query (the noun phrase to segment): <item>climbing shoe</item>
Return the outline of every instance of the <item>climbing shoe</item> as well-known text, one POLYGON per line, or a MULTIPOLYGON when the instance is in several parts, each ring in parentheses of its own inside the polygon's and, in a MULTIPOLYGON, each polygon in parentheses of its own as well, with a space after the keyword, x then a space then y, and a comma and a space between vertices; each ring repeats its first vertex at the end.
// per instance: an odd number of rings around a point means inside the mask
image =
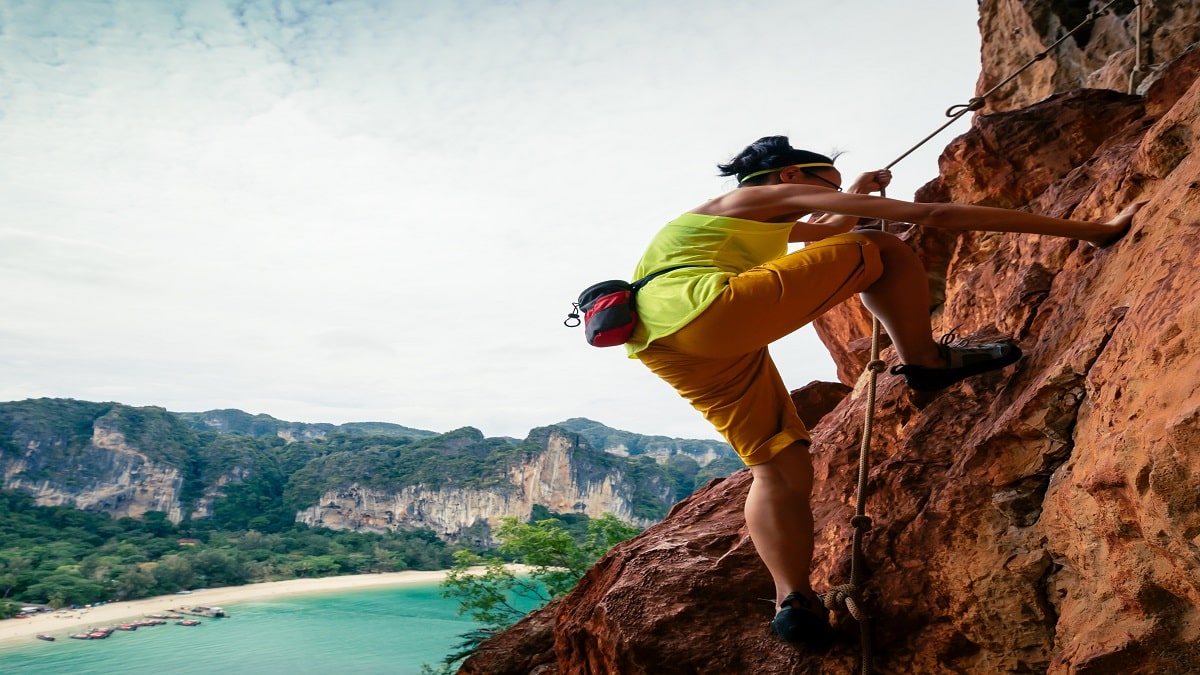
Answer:
POLYGON ((828 619, 828 612, 813 600, 802 594, 794 592, 788 595, 780 605, 780 610, 771 622, 771 629, 783 640, 815 650, 827 650, 833 641, 834 633, 828 619))
POLYGON ((1021 351, 1014 343, 995 343, 976 346, 964 346, 961 340, 950 345, 955 339, 952 331, 944 337, 939 347, 942 357, 950 366, 943 368, 934 368, 915 365, 899 365, 892 368, 890 373, 904 376, 907 384, 912 389, 918 391, 936 391, 947 387, 968 377, 1002 368, 1019 360, 1022 355, 1021 351))

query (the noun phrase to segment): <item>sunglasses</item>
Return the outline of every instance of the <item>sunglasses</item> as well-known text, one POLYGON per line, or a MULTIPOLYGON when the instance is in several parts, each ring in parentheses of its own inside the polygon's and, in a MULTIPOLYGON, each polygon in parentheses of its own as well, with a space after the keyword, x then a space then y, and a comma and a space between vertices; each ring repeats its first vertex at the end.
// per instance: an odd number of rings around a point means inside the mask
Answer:
POLYGON ((842 192, 842 187, 835 183, 818 175, 815 171, 803 170, 803 173, 807 176, 814 178, 825 183, 839 192, 842 192))

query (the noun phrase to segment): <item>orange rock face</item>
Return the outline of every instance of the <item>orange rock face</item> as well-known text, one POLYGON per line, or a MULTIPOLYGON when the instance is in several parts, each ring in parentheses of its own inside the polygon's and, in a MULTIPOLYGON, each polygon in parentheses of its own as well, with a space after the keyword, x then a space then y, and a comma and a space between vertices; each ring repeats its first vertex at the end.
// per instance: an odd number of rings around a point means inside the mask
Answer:
POLYGON ((984 112, 1006 111, 1024 107, 1058 93, 1081 87, 1110 89, 1137 94, 1156 79, 1164 67, 1200 39, 1200 5, 1190 0, 1141 0, 1141 22, 1134 1, 1081 0, 980 0, 980 30, 982 41, 982 70, 977 86, 977 94, 988 92, 1026 65, 1030 66, 988 98, 984 112), (1083 23, 1083 27, 1052 49, 1052 44, 1083 23), (1049 49, 1048 58, 1029 63, 1035 56, 1049 49), (1089 13, 1107 7, 1101 15, 1089 13))
MULTIPOLYGON (((934 263, 933 284, 941 293, 935 323, 965 336, 1012 336, 1027 354, 1014 368, 978 377, 919 401, 894 376, 881 376, 867 510, 875 524, 866 537, 865 600, 871 619, 876 669, 885 673, 1200 673, 1200 152, 1200 57, 1176 60, 1143 98, 1098 90, 1070 92, 1020 110, 982 117, 943 156, 941 178, 925 188, 925 199, 1019 207, 1081 219, 1106 219, 1134 200, 1150 200, 1126 238, 1105 250, 1066 240, 1026 235, 912 233, 911 243, 934 263)), ((845 613, 834 616, 844 639, 827 654, 804 653, 770 634, 772 583, 748 539, 741 511, 751 477, 744 471, 700 490, 643 535, 610 551, 571 594, 490 641, 462 667, 464 673, 859 673, 858 625, 845 613)), ((865 400, 860 386, 814 428, 816 555, 813 581, 820 592, 848 580, 857 454, 865 400)), ((865 337, 861 321, 837 319, 826 324, 825 339, 843 346, 865 337)), ((837 352, 847 373, 855 370, 853 349, 837 352)))

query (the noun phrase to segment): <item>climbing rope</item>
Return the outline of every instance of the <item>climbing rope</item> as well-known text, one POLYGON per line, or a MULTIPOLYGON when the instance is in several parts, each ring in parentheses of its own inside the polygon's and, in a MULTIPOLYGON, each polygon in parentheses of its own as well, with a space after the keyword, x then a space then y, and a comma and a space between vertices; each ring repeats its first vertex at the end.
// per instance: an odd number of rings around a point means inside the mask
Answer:
POLYGON ((1134 94, 1143 72, 1142 56, 1143 8, 1141 0, 1138 0, 1135 4, 1136 19, 1135 38, 1135 62, 1129 77, 1128 94, 1134 94))
POLYGON ((886 369, 886 363, 880 359, 881 326, 879 320, 873 317, 873 325, 870 358, 865 370, 869 375, 867 381, 867 401, 859 457, 857 493, 855 513, 850 522, 854 529, 852 551, 850 579, 849 583, 834 587, 820 597, 827 609, 833 611, 843 604, 859 625, 861 656, 861 672, 865 675, 870 675, 873 658, 869 618, 860 593, 865 558, 862 545, 865 534, 871 529, 872 519, 864 513, 868 487, 870 440, 873 434, 876 392, 878 375, 886 369))
MULTIPOLYGON (((945 123, 902 154, 884 168, 890 169, 969 112, 981 109, 985 104, 987 98, 1006 85, 1035 63, 1044 59, 1066 39, 1108 12, 1109 8, 1119 0, 1111 0, 1101 8, 1089 13, 1081 23, 1061 37, 999 83, 981 95, 971 98, 967 103, 953 105, 946 110, 945 116, 951 118, 945 123)), ((1136 4, 1140 15, 1140 0, 1136 4)))
MULTIPOLYGON (((873 661, 869 616, 861 596, 865 556, 863 550, 863 538, 872 526, 872 520, 865 512, 868 488, 870 443, 873 433, 878 375, 886 369, 886 363, 880 359, 881 325, 877 317, 873 316, 870 358, 863 371, 867 378, 867 397, 859 456, 855 514, 850 522, 854 529, 852 545, 850 579, 848 583, 836 586, 820 596, 825 607, 833 612, 843 605, 860 626, 861 675, 870 675, 873 661)), ((945 113, 949 120, 887 165, 884 169, 890 169, 951 125, 965 114, 983 108, 988 97, 1010 82, 1036 62, 1042 60, 1063 41, 1107 12, 1118 0, 1112 0, 1102 7, 1089 13, 1083 22, 1062 36, 1049 47, 986 92, 969 100, 967 104, 952 105, 945 113)), ((1141 70, 1141 0, 1134 3, 1137 13, 1138 48, 1137 62, 1130 84, 1132 90, 1134 75, 1141 70)), ((880 189, 881 196, 886 196, 886 190, 880 189)))
MULTIPOLYGON (((861 597, 862 577, 865 565, 865 555, 863 551, 863 538, 873 525, 872 520, 865 512, 868 490, 870 443, 873 435, 878 375, 886 370, 886 363, 880 359, 882 330, 878 318, 872 316, 872 335, 869 360, 864 369, 864 373, 867 377, 867 397, 859 455, 855 513, 850 522, 853 530, 850 582, 832 588, 819 596, 827 610, 834 611, 843 605, 859 625, 862 675, 870 675, 873 661, 873 653, 868 612, 861 597)), ((886 196, 886 190, 880 189, 881 196, 886 196)))

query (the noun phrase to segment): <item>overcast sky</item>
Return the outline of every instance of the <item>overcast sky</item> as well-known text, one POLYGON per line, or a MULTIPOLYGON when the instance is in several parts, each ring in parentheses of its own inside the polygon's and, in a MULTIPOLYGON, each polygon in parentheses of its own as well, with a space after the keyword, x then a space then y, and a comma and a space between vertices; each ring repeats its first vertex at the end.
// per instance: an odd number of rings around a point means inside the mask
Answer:
MULTIPOLYGON (((0 0, 0 401, 46 396, 161 406, 177 412, 232 408, 303 422, 386 421, 439 432, 472 425, 490 436, 525 436, 531 428, 581 416, 644 434, 718 438, 698 413, 621 349, 594 349, 561 322, 581 288, 603 279, 628 277, 649 239, 669 219, 732 187, 714 168, 761 135, 788 134, 795 145, 820 152, 845 151, 838 164, 845 176, 884 166, 945 121, 943 110, 971 98, 980 66, 976 6, 962 0, 872 0, 757 2, 730 0, 174 0, 0 0)), ((772 347, 789 386, 835 379, 832 362, 808 329, 772 347)), ((965 119, 898 167, 890 195, 904 198, 936 175, 936 155, 969 124, 965 119)))

